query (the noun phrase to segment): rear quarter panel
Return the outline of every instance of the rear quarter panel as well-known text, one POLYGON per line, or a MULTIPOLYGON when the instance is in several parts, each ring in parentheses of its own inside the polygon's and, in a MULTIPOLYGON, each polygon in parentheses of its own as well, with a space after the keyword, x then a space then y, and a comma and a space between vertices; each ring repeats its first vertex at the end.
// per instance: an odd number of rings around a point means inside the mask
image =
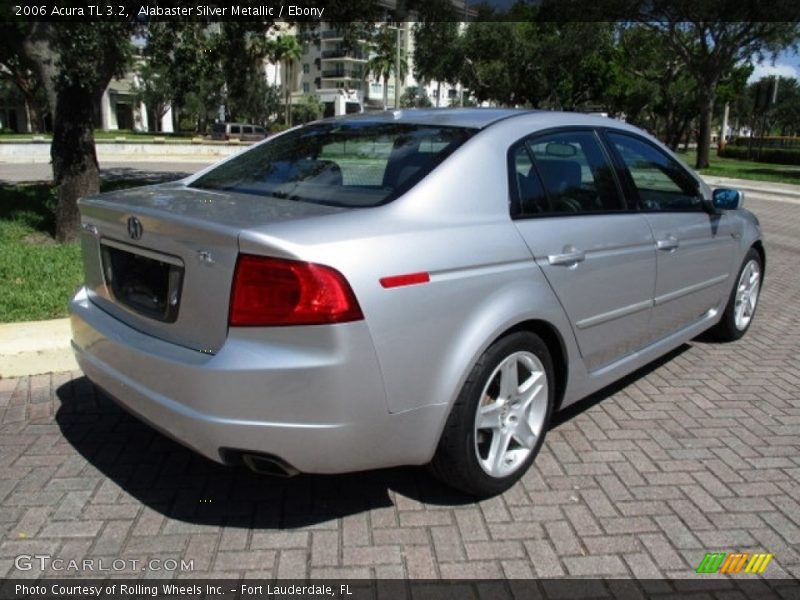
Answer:
POLYGON ((509 216, 506 162, 507 140, 479 134, 403 197, 385 206, 328 216, 315 222, 288 223, 260 232, 251 230, 239 238, 243 253, 268 245, 281 254, 330 265, 343 272, 355 291, 372 336, 386 388, 388 411, 397 413, 431 405, 452 405, 471 369, 483 351, 505 331, 528 319, 549 321, 562 335, 568 356, 575 355, 574 339, 561 307, 509 216), (423 271, 431 275, 428 283, 388 289, 381 287, 380 278, 423 271))

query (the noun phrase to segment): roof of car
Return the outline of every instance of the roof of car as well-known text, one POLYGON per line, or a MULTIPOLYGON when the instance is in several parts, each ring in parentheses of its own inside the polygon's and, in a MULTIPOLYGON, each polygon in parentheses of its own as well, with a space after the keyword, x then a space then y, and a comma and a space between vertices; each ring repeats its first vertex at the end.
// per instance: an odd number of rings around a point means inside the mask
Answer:
POLYGON ((338 117, 327 120, 346 121, 402 122, 415 124, 483 128, 498 121, 511 117, 538 112, 532 110, 505 108, 433 108, 429 109, 406 109, 369 112, 338 117))
POLYGON ((507 108, 432 108, 430 109, 405 109, 368 112, 337 117, 323 120, 329 122, 355 122, 359 121, 380 122, 400 122, 412 124, 464 127, 482 129, 501 121, 525 116, 534 120, 541 125, 573 125, 606 126, 613 124, 618 127, 626 128, 624 123, 605 117, 577 112, 568 112, 507 108))

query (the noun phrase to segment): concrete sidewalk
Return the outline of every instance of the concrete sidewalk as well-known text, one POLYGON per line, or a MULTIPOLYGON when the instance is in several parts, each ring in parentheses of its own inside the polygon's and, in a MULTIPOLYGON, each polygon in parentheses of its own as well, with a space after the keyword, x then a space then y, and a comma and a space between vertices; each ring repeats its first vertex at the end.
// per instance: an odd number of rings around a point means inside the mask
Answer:
MULTIPOLYGON (((70 346, 70 334, 68 318, 57 320, 23 323, 0 324, 0 378, 5 378, 73 370, 77 369, 70 346)), ((732 187, 744 191, 746 195, 745 206, 748 197, 753 199, 796 204, 800 204, 800 186, 785 184, 716 177, 703 177, 711 187, 732 187)))

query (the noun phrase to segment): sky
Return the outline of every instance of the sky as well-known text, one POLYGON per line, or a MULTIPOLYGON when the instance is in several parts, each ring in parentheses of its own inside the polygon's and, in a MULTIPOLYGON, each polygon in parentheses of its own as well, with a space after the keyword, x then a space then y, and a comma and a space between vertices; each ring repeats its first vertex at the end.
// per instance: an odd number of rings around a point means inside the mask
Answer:
POLYGON ((760 64, 756 64, 753 72, 748 81, 753 82, 758 80, 765 76, 776 75, 793 78, 800 79, 800 56, 792 50, 787 50, 777 56, 774 66, 769 59, 760 64))

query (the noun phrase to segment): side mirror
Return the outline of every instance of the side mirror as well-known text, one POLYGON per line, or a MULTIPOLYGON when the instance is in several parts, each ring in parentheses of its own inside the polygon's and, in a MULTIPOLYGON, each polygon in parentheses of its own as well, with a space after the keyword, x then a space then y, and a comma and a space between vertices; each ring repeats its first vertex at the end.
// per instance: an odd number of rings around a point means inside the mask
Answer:
POLYGON ((744 200, 744 193, 739 190, 734 189, 721 188, 713 190, 712 203, 715 210, 735 210, 742 207, 744 200))

